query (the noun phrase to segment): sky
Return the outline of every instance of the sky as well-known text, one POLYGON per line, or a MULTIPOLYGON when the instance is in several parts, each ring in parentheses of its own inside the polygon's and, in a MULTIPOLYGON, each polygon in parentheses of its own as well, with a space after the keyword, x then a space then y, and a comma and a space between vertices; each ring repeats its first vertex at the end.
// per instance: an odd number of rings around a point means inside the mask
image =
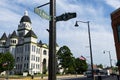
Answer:
MULTIPOLYGON (((87 60, 88 63, 90 63, 90 59, 89 44, 88 39, 89 41, 88 34, 88 28, 87 24, 83 23, 78 23, 79 25, 79 27, 74 27, 75 21, 90 21, 91 42, 92 46, 93 62, 95 64, 102 64, 105 66, 109 66, 110 61, 109 60, 109 55, 107 51, 110 51, 110 53, 112 57, 112 64, 115 65, 116 61, 116 53, 115 49, 113 33, 111 25, 111 19, 110 14, 114 11, 119 8, 120 4, 120 0, 56 0, 56 16, 58 16, 64 13, 72 12, 76 12, 77 13, 77 17, 69 20, 67 21, 60 21, 56 23, 56 30, 57 34, 56 38, 57 40, 57 44, 61 47, 65 45, 68 46, 73 54, 73 56, 77 58, 77 57, 84 56, 87 60), (104 55, 103 51, 106 50, 106 52, 104 55)), ((41 40, 42 40, 43 43, 47 43, 48 45, 49 39, 49 35, 47 31, 45 30, 49 28, 49 21, 42 18, 35 13, 34 12, 34 8, 41 5, 49 2, 49 0, 0 0, 0 35, 2 36, 4 32, 8 35, 9 34, 16 30, 16 32, 21 18, 24 14, 24 11, 27 10, 28 12, 28 14, 32 22, 32 28, 38 37, 38 41, 41 40)), ((42 9, 47 13, 49 14, 49 5, 47 5, 43 7, 40 8, 42 9)))

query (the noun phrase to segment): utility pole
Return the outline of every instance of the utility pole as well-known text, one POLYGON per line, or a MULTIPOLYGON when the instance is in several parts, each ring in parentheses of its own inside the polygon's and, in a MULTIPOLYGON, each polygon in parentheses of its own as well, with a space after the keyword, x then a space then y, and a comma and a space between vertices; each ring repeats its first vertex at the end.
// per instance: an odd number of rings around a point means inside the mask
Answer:
POLYGON ((56 80, 56 19, 55 21, 56 13, 56 0, 50 0, 50 12, 51 20, 49 22, 49 69, 48 76, 49 74, 48 79, 49 80, 56 80))

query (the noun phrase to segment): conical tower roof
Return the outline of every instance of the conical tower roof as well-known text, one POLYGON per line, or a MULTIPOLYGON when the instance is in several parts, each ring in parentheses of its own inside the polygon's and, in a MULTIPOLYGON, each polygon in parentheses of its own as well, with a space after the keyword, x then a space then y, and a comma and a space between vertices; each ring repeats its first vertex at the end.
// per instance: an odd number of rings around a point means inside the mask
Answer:
POLYGON ((10 38, 18 38, 17 33, 16 35, 16 31, 15 31, 11 34, 10 38))

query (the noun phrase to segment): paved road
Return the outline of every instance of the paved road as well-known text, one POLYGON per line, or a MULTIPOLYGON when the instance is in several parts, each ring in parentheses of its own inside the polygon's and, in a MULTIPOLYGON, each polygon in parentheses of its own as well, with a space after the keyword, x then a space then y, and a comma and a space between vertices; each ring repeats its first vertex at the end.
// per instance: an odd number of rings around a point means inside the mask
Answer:
POLYGON ((103 80, 118 80, 117 76, 110 76, 108 77, 101 79, 103 80))
MULTIPOLYGON (((73 78, 61 79, 56 79, 59 80, 93 80, 91 78, 81 77, 83 78, 79 77, 77 78, 73 78)), ((102 80, 118 80, 117 76, 102 76, 102 80)), ((95 80, 99 80, 97 76, 95 79, 95 80)))

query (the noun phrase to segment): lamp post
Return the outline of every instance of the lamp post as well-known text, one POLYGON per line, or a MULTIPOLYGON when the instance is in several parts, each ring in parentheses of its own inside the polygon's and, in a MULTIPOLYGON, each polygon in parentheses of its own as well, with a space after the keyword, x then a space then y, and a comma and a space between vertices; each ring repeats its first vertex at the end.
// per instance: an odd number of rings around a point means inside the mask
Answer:
POLYGON ((103 50, 105 51, 103 51, 104 55, 107 51, 109 54, 110 66, 112 69, 112 61, 110 51, 103 50))
POLYGON ((76 27, 80 26, 78 24, 78 22, 85 23, 88 25, 88 30, 89 42, 90 53, 91 63, 92 75, 93 80, 94 80, 94 76, 93 65, 93 61, 92 52, 91 39, 90 30, 89 21, 86 22, 82 21, 76 21, 75 27, 76 27))

